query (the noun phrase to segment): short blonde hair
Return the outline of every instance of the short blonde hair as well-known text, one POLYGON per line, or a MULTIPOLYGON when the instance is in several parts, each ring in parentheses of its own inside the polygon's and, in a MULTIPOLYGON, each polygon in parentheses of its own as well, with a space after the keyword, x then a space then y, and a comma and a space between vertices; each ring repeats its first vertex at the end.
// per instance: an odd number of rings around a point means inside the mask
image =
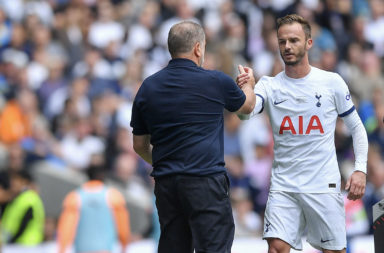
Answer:
POLYGON ((308 21, 306 20, 302 17, 296 14, 289 14, 277 20, 277 29, 278 31, 281 26, 288 24, 298 23, 301 24, 302 27, 305 34, 306 39, 311 38, 311 27, 308 21))

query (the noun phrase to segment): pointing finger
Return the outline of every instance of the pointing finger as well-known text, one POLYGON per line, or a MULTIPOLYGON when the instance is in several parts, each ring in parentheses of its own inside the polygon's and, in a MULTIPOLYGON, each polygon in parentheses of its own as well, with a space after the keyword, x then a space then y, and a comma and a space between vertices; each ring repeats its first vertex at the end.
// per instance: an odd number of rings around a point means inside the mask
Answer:
POLYGON ((246 73, 243 66, 242 65, 238 65, 238 69, 240 73, 241 74, 246 73))

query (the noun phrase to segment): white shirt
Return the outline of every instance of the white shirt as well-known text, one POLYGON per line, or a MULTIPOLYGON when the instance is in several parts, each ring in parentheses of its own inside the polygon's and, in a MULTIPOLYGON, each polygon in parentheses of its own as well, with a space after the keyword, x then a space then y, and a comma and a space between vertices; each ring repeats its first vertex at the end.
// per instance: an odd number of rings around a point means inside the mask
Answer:
POLYGON ((257 104, 262 103, 262 109, 256 105, 254 113, 260 113, 264 108, 269 115, 273 133, 274 143, 274 160, 272 168, 271 185, 270 190, 309 193, 340 192, 340 174, 335 152, 334 135, 337 117, 344 117, 351 113, 355 110, 347 85, 338 74, 321 70, 312 66, 310 73, 305 77, 298 79, 289 78, 283 71, 274 77, 262 77, 256 85, 255 90, 257 97, 257 104))
POLYGON ((91 25, 89 31, 88 40, 90 44, 94 46, 99 48, 103 48, 107 47, 110 42, 115 41, 121 43, 122 40, 124 36, 124 28, 120 23, 112 21, 108 21, 110 22, 96 22, 91 25))
POLYGON ((76 169, 82 170, 86 169, 89 165, 91 161, 92 155, 97 154, 102 154, 105 149, 105 145, 101 139, 101 138, 89 135, 80 140, 76 138, 75 134, 70 133, 63 138, 61 142, 61 146, 63 158, 67 163, 67 165, 76 169))
POLYGON ((384 56, 384 17, 381 17, 376 20, 371 21, 366 24, 364 28, 364 36, 366 40, 374 44, 374 48, 376 53, 380 56, 384 56))

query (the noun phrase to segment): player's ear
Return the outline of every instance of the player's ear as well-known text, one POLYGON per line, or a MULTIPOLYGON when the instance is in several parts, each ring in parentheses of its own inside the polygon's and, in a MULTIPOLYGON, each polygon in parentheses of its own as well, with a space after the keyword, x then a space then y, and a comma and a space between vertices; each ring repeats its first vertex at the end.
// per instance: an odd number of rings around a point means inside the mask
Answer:
POLYGON ((313 43, 313 42, 312 38, 308 38, 310 39, 307 39, 306 45, 307 43, 307 49, 310 49, 312 47, 313 43))

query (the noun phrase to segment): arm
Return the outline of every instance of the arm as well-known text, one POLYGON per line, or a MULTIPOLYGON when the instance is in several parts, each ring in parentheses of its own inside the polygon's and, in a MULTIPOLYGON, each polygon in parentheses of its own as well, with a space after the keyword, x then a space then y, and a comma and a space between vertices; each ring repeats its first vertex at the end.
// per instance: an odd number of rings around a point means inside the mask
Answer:
POLYGON ((126 208, 125 202, 124 198, 120 192, 115 189, 110 189, 108 195, 110 205, 113 211, 113 213, 115 220, 115 225, 116 223, 118 237, 122 247, 122 252, 125 252, 127 246, 130 240, 131 235, 130 233, 130 229, 129 214, 126 208))
POLYGON ((63 206, 63 210, 59 219, 58 226, 58 253, 64 253, 70 245, 72 245, 76 234, 77 226, 79 218, 79 200, 77 194, 74 192, 72 192, 65 198, 63 206))
MULTIPOLYGON (((266 77, 262 77, 254 87, 253 93, 255 93, 255 105, 253 111, 250 113, 245 113, 247 114, 237 112, 237 116, 242 120, 247 120, 254 116, 255 115, 260 113, 263 111, 266 97, 267 97, 263 83, 267 80, 266 77)), ((241 73, 237 76, 236 81, 237 85, 241 88, 243 88, 246 83, 250 81, 251 77, 248 73, 243 73, 239 72, 241 73)), ((252 81, 254 82, 254 78, 252 81)))
POLYGON ((152 164, 152 149, 150 143, 150 135, 135 135, 134 133, 133 138, 133 147, 136 153, 141 157, 147 162, 150 164, 152 164))
POLYGON ((264 98, 261 96, 257 94, 256 93, 256 97, 255 106, 253 110, 250 114, 247 114, 237 113, 237 117, 238 116, 240 120, 248 120, 257 114, 261 113, 263 111, 264 105, 264 98))
POLYGON ((256 101, 256 98, 254 93, 255 81, 252 69, 247 67, 243 67, 242 65, 239 65, 238 68, 241 76, 243 73, 244 80, 243 85, 239 86, 243 91, 246 96, 246 99, 244 103, 237 112, 239 114, 251 114, 254 109, 256 101))
POLYGON ((348 128, 351 132, 353 140, 353 146, 355 157, 355 170, 350 177, 347 182, 345 189, 349 191, 348 195, 348 199, 355 200, 360 199, 364 195, 366 183, 367 164, 368 142, 367 135, 364 127, 356 111, 354 111, 343 118, 344 122, 348 128))

